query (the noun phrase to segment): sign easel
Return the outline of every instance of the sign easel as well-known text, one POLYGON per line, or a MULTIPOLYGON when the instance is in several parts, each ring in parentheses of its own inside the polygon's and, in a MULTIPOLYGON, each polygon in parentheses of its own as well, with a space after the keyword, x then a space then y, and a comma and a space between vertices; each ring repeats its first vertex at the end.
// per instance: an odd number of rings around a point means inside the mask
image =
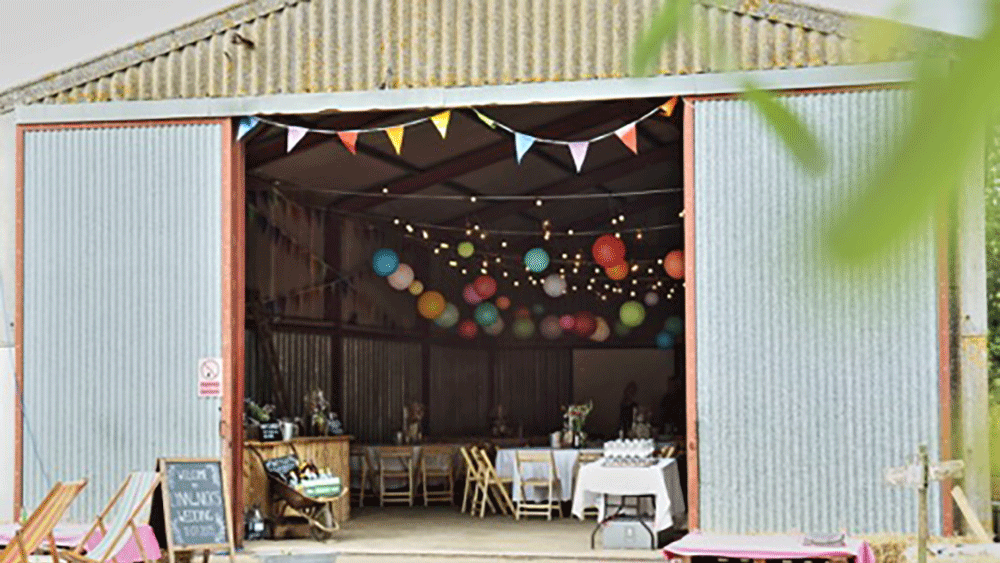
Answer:
POLYGON ((168 557, 168 563, 177 563, 176 554, 182 552, 192 553, 203 552, 204 563, 208 562, 211 552, 227 551, 230 563, 234 563, 235 550, 229 493, 221 459, 158 459, 158 469, 162 476, 162 494, 168 557))

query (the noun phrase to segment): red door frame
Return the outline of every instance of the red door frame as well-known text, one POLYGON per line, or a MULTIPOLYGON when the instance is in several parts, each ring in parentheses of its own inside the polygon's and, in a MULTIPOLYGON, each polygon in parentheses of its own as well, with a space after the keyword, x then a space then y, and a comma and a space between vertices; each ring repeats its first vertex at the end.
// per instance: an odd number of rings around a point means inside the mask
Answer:
MULTIPOLYGON (((15 418, 14 516, 20 515, 23 505, 23 418, 24 348, 24 137, 26 132, 50 130, 140 127, 180 125, 220 125, 222 130, 221 194, 222 296, 222 348, 224 371, 224 393, 219 431, 223 441, 223 450, 220 454, 229 476, 232 508, 242 508, 242 472, 244 357, 244 339, 245 219, 244 158, 242 146, 234 141, 233 122, 227 118, 138 121, 117 121, 16 126, 15 182, 16 215, 15 238, 15 379, 16 383, 15 418)), ((234 510, 234 536, 241 537, 242 510, 234 510)))

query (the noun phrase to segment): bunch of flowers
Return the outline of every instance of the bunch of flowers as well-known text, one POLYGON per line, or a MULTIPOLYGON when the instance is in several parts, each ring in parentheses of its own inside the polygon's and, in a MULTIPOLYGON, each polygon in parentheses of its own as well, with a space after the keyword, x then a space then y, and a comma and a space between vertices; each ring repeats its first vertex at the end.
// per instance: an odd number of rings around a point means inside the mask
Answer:
POLYGON ((584 404, 569 405, 566 409, 565 414, 568 430, 576 432, 582 431, 586 418, 593 409, 593 401, 589 401, 584 404))

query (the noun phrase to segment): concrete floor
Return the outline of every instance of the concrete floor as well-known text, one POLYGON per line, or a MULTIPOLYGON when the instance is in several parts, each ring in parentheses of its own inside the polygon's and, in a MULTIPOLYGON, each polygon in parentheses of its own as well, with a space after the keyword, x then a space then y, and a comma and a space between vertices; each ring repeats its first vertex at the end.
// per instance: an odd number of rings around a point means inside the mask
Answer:
POLYGON ((602 550, 598 533, 597 550, 590 550, 590 536, 596 524, 594 519, 583 521, 571 517, 555 518, 551 521, 540 518, 516 520, 509 516, 489 515, 482 519, 464 514, 454 507, 421 507, 353 508, 351 520, 345 523, 337 536, 324 544, 308 539, 291 539, 247 543, 245 553, 265 563, 288 563, 282 555, 292 555, 303 563, 329 563, 335 554, 337 563, 380 562, 390 563, 417 560, 421 563, 444 561, 451 563, 479 563, 498 559, 529 560, 539 563, 594 560, 605 562, 628 561, 663 561, 665 557, 657 550, 602 550))

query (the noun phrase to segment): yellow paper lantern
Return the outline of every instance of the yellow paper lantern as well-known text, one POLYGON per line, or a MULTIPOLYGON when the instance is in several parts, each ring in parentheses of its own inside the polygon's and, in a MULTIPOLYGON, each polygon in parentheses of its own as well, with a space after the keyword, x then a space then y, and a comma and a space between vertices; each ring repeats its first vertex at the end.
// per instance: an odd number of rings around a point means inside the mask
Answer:
POLYGON ((421 294, 424 290, 424 284, 418 280, 414 280, 409 286, 408 290, 412 295, 417 296, 421 294))

